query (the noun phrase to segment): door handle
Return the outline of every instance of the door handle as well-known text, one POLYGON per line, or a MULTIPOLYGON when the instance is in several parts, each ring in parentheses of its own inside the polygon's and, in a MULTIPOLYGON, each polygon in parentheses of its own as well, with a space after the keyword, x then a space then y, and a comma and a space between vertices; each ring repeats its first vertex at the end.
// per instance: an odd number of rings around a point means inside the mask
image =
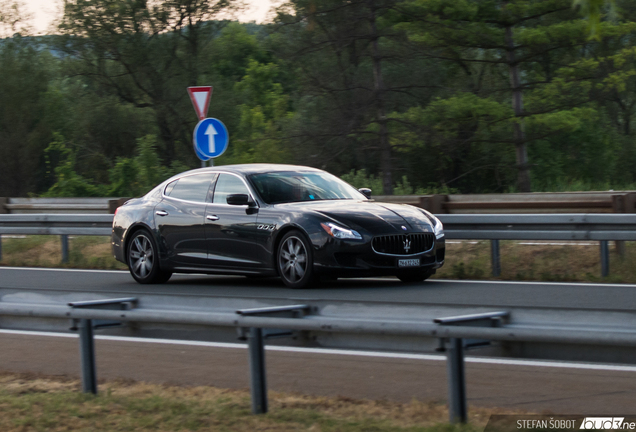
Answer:
POLYGON ((219 220, 219 217, 215 215, 209 215, 205 217, 207 218, 206 219, 210 220, 211 221, 215 221, 219 220))
POLYGON ((168 212, 161 210, 157 211, 156 210, 156 215, 161 216, 167 216, 168 214, 168 212))

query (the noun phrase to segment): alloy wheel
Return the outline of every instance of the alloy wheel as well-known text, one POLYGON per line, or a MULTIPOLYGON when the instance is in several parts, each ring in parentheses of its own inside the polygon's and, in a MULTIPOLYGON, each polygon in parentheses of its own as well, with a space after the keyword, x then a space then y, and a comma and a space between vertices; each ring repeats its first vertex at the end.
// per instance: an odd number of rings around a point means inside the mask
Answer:
POLYGON ((292 283, 297 283, 303 279, 307 271, 308 263, 308 255, 304 243, 298 237, 292 236, 287 238, 280 249, 279 264, 282 276, 288 281, 292 283))
POLYGON ((130 247, 129 259, 131 272, 140 279, 144 279, 149 275, 153 268, 155 256, 152 244, 150 240, 143 233, 134 238, 130 247))

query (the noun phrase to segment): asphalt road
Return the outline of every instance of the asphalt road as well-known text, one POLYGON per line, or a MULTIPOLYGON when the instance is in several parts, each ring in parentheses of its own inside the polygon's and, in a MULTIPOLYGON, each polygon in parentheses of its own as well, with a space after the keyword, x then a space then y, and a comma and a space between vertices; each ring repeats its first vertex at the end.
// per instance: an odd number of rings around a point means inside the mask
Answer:
MULTIPOLYGON (((468 406, 496 407, 539 413, 595 415, 620 415, 633 414, 636 395, 636 367, 630 371, 580 369, 576 367, 546 367, 475 363, 467 362, 466 367, 468 406)), ((267 376, 269 390, 328 396, 341 396, 358 399, 388 400, 404 402, 416 400, 446 403, 447 390, 445 362, 414 359, 271 351, 266 352, 267 376)), ((246 349, 103 340, 96 340, 97 371, 99 380, 120 378, 177 385, 210 385, 222 388, 247 388, 249 384, 248 354, 246 349)), ((41 373, 51 375, 78 377, 80 368, 77 338, 4 334, 0 333, 0 371, 41 373)))
MULTIPOLYGON (((0 293, 18 292, 47 295, 53 293, 98 293, 116 297, 152 294, 198 297, 218 297, 277 298, 299 300, 337 300, 402 304, 455 305, 526 307, 610 311, 632 311, 636 301, 636 285, 448 281, 430 280, 420 284, 403 284, 395 279, 366 279, 340 280, 321 288, 306 290, 287 290, 278 280, 192 275, 176 275, 165 285, 144 286, 136 283, 127 272, 0 268, 0 293)), ((633 414, 633 401, 636 395, 636 368, 625 370, 597 369, 478 363, 466 364, 469 404, 562 414, 633 414)), ((322 353, 267 351, 269 389, 321 395, 339 395, 347 397, 407 401, 412 399, 444 401, 446 397, 445 362, 403 358, 348 356, 322 353)), ((98 374, 100 378, 121 378, 186 385, 212 385, 229 388, 244 388, 249 384, 246 349, 97 340, 98 374)), ((0 370, 77 376, 79 369, 77 339, 0 333, 0 370)))
POLYGON ((528 307, 612 311, 633 311, 636 304, 636 285, 564 283, 429 280, 422 283, 404 284, 395 279, 344 279, 329 283, 327 287, 299 290, 287 289, 277 278, 251 279, 242 277, 189 275, 176 275, 165 285, 139 285, 125 271, 97 271, 0 268, 0 289, 38 291, 91 292, 106 293, 118 296, 150 294, 214 297, 222 296, 258 298, 278 298, 298 300, 343 300, 368 302, 440 305, 460 305, 506 307, 528 307))

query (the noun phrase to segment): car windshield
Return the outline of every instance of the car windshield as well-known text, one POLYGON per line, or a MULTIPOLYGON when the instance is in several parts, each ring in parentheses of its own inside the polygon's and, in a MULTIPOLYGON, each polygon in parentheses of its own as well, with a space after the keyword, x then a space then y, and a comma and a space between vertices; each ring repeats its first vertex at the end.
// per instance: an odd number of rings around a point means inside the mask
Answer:
POLYGON ((323 172, 275 172, 271 173, 255 174, 248 177, 263 200, 268 204, 273 204, 320 200, 365 199, 367 198, 351 186, 333 175, 323 172))

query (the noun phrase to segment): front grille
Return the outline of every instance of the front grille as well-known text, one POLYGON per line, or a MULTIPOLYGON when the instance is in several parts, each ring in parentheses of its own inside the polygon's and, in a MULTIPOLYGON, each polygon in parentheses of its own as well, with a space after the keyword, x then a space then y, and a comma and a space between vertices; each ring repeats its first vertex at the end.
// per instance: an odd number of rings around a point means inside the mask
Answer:
POLYGON ((434 233, 419 233, 415 234, 403 234, 380 236, 375 237, 372 244, 374 251, 378 253, 394 255, 408 255, 421 253, 431 250, 434 244, 435 238, 434 233))

